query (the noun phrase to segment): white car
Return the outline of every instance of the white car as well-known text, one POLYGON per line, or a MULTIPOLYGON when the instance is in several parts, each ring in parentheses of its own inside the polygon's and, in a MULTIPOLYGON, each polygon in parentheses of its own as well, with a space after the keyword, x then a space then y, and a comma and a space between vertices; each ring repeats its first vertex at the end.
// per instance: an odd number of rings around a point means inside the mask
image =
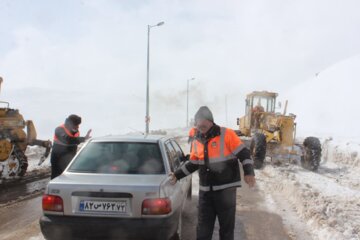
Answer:
POLYGON ((182 214, 185 206, 186 199, 191 197, 191 175, 172 185, 169 181, 168 174, 178 168, 187 158, 174 138, 163 136, 142 135, 136 136, 127 135, 125 136, 112 136, 92 139, 84 145, 62 174, 48 183, 42 201, 43 215, 40 220, 41 231, 46 239, 76 239, 80 238, 111 239, 181 239, 182 214))

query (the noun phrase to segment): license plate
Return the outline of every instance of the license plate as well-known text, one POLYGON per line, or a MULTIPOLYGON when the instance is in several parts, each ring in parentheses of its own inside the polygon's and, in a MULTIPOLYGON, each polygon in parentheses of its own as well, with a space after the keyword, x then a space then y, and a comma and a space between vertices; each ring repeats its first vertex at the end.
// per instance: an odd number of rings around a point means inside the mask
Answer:
POLYGON ((86 211, 93 212, 110 212, 125 213, 127 208, 127 206, 126 201, 115 201, 117 202, 109 201, 97 201, 85 200, 81 200, 80 203, 79 210, 81 211, 88 212, 86 211))

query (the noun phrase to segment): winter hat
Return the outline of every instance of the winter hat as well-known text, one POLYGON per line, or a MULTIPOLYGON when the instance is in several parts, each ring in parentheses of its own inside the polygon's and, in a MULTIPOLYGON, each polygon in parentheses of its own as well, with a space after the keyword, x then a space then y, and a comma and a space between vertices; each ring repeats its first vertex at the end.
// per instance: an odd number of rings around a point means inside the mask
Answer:
POLYGON ((207 106, 201 106, 197 112, 196 111, 195 117, 195 121, 202 119, 202 120, 206 119, 204 120, 210 120, 208 121, 214 122, 213 116, 211 111, 210 110, 207 106))
POLYGON ((69 115, 67 119, 64 121, 71 124, 75 126, 78 125, 82 124, 81 123, 81 117, 77 115, 73 114, 69 115))

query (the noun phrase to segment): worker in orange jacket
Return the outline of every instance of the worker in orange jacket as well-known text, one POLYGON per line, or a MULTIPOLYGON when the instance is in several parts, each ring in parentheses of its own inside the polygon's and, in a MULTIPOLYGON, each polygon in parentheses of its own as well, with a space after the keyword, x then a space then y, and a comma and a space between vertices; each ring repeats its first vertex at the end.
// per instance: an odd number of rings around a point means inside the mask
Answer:
POLYGON ((196 127, 192 127, 189 131, 188 138, 188 143, 191 143, 194 139, 196 135, 197 131, 196 127))
POLYGON ((188 138, 188 142, 190 145, 190 153, 192 149, 192 141, 196 138, 197 132, 197 131, 196 127, 192 127, 189 131, 188 138))
POLYGON ((57 127, 55 130, 53 145, 50 162, 51 162, 51 179, 52 179, 60 175, 65 169, 69 163, 75 155, 77 151, 78 145, 83 142, 90 138, 91 128, 87 133, 85 137, 80 137, 79 126, 81 123, 81 117, 73 114, 66 118, 65 123, 57 127))
POLYGON ((169 174, 171 183, 175 184, 175 182, 199 169, 199 200, 198 213, 197 240, 211 240, 215 222, 217 216, 219 222, 220 228, 219 232, 221 240, 234 240, 235 215, 236 209, 236 189, 241 186, 240 171, 238 159, 241 161, 244 172, 244 180, 250 187, 254 186, 255 182, 253 163, 250 157, 250 151, 240 139, 233 130, 218 126, 214 122, 213 116, 208 107, 202 105, 195 115, 195 123, 198 133, 192 144, 192 149, 190 153, 190 159, 173 173, 169 174))

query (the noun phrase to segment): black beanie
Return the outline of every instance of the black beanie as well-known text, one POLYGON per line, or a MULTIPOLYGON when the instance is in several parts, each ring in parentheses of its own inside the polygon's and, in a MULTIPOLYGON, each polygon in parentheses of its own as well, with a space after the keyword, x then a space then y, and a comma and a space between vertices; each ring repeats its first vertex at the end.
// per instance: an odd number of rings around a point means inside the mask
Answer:
POLYGON ((202 108, 201 106, 197 112, 196 111, 195 117, 195 121, 202 119, 208 120, 212 122, 214 122, 213 116, 211 111, 210 110, 207 106, 202 106, 202 108))
POLYGON ((81 123, 81 117, 77 115, 74 114, 70 114, 72 115, 69 115, 67 119, 64 121, 66 122, 76 126, 76 125, 80 125, 81 123))

